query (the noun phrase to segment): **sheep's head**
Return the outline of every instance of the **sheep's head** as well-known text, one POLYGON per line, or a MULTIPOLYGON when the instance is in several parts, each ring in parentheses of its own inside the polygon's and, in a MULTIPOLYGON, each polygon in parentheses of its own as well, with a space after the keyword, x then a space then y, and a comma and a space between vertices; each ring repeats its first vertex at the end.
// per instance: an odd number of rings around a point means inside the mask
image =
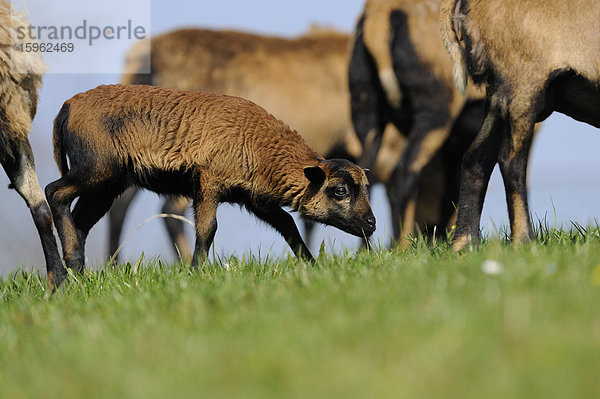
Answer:
POLYGON ((309 182, 308 188, 305 192, 299 211, 303 217, 336 227, 348 233, 361 237, 370 237, 376 229, 376 221, 369 202, 368 185, 368 180, 362 168, 346 160, 339 159, 323 160, 317 165, 304 168, 304 173, 309 182))

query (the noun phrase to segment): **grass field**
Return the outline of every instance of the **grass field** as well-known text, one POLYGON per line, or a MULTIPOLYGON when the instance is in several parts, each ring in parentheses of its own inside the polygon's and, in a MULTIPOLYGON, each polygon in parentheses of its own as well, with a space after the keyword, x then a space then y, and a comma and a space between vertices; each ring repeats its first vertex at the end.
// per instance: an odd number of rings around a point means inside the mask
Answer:
POLYGON ((227 259, 192 273, 184 265, 167 265, 157 261, 143 261, 72 277, 54 296, 47 295, 43 275, 20 273, 0 281, 0 397, 5 398, 316 398, 600 398, 600 228, 567 232, 541 230, 537 244, 514 248, 498 240, 487 241, 479 248, 459 255, 449 252, 447 244, 428 245, 418 240, 411 249, 320 257, 315 266, 293 260, 227 259))

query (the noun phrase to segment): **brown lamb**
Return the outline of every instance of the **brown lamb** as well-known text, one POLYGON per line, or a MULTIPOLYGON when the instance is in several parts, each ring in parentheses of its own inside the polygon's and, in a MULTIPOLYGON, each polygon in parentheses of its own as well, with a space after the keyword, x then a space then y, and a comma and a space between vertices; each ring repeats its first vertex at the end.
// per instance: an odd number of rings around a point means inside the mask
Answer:
MULTIPOLYGON (((360 152, 360 146, 356 141, 350 122, 346 76, 346 65, 349 36, 339 32, 313 27, 307 34, 294 38, 282 38, 228 30, 180 29, 164 33, 148 39, 150 43, 139 42, 128 51, 121 83, 145 84, 187 90, 209 91, 246 98, 261 106, 299 132, 314 150, 326 157, 356 159, 360 152), (150 70, 150 74, 141 72, 150 70)), ((121 233, 128 208, 138 191, 132 187, 116 200, 109 212, 109 257, 119 248, 121 233)), ((173 218, 165 218, 164 222, 176 252, 184 259, 190 259, 191 251, 184 233, 183 222, 173 218)), ((163 213, 183 215, 189 206, 189 200, 181 197, 167 197, 162 208, 163 213)), ((305 220, 306 241, 310 244, 313 224, 305 220)))
POLYGON ((46 187, 46 195, 53 211, 67 266, 79 271, 84 269, 84 241, 91 227, 107 212, 115 198, 128 187, 134 185, 163 194, 184 196, 192 199, 196 226, 196 242, 192 265, 204 261, 217 229, 216 212, 218 204, 224 202, 239 203, 280 232, 294 252, 308 259, 313 259, 301 237, 291 216, 280 207, 287 206, 300 213, 302 217, 334 226, 356 236, 369 237, 375 229, 375 220, 368 199, 366 175, 361 168, 345 160, 325 160, 308 146, 299 134, 255 104, 242 98, 203 92, 194 92, 139 85, 112 85, 99 87, 77 95, 66 101, 55 120, 54 129, 55 155, 62 177, 46 187), (71 214, 69 205, 77 196, 78 201, 71 214))

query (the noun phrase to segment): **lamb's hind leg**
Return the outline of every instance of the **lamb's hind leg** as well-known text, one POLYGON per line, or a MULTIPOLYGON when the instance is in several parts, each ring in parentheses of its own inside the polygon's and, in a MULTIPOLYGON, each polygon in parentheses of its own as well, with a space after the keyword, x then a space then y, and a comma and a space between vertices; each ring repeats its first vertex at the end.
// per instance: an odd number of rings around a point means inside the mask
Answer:
POLYGON ((314 261, 314 259, 308 248, 302 239, 297 227, 292 216, 280 207, 275 205, 265 208, 251 206, 247 207, 258 217, 276 229, 284 238, 296 255, 301 257, 310 261, 314 261))
MULTIPOLYGON (((172 218, 165 218, 164 221, 165 225, 175 252, 178 255, 185 261, 189 261, 191 257, 191 251, 187 240, 185 236, 184 225, 182 221, 172 218)), ((170 197, 165 202, 161 211, 166 214, 173 214, 183 216, 190 203, 189 198, 183 197, 170 197)))
POLYGON ((195 220, 196 234, 196 240, 194 252, 192 259, 192 267, 196 267, 200 263, 205 262, 208 256, 208 251, 213 242, 217 227, 216 215, 218 204, 217 199, 211 196, 201 195, 197 195, 193 202, 193 207, 195 220))
POLYGON ((13 186, 25 201, 30 210, 41 241, 46 263, 47 275, 49 286, 52 290, 59 286, 66 275, 66 271, 62 264, 54 232, 54 227, 50 210, 40 186, 35 171, 33 154, 30 145, 28 141, 24 141, 17 144, 19 148, 16 152, 16 159, 4 160, 2 164, 13 186))
POLYGON ((81 194, 82 190, 82 186, 69 171, 61 178, 47 185, 45 189, 46 197, 48 201, 63 249, 63 257, 68 268, 80 273, 84 272, 84 251, 70 211, 70 206, 73 200, 81 194))
MULTIPOLYGON (((108 257, 112 257, 118 248, 119 248, 124 222, 128 209, 139 190, 135 187, 131 187, 124 191, 115 201, 108 213, 108 219, 109 227, 108 229, 109 239, 108 257)), ((119 261, 119 254, 116 255, 114 260, 119 261)))
POLYGON ((87 192, 79 198, 72 212, 73 221, 82 247, 83 252, 85 249, 85 242, 91 228, 107 213, 119 191, 105 186, 103 188, 87 192))

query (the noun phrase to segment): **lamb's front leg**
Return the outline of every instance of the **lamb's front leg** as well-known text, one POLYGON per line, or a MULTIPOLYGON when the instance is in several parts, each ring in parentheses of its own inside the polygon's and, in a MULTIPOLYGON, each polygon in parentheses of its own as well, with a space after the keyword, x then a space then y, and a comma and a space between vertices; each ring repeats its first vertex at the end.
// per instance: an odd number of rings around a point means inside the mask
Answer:
POLYGON ((196 239, 194 253, 192 259, 192 267, 197 267, 197 265, 206 261, 208 254, 208 250, 212 244, 217 228, 216 211, 217 213, 218 202, 216 198, 197 195, 193 202, 193 206, 195 219, 196 239))
POLYGON ((252 212, 258 217, 276 229, 284 238, 296 255, 310 261, 314 261, 314 259, 308 248, 301 237, 293 218, 293 217, 279 206, 274 205, 266 208, 249 207, 252 212))

